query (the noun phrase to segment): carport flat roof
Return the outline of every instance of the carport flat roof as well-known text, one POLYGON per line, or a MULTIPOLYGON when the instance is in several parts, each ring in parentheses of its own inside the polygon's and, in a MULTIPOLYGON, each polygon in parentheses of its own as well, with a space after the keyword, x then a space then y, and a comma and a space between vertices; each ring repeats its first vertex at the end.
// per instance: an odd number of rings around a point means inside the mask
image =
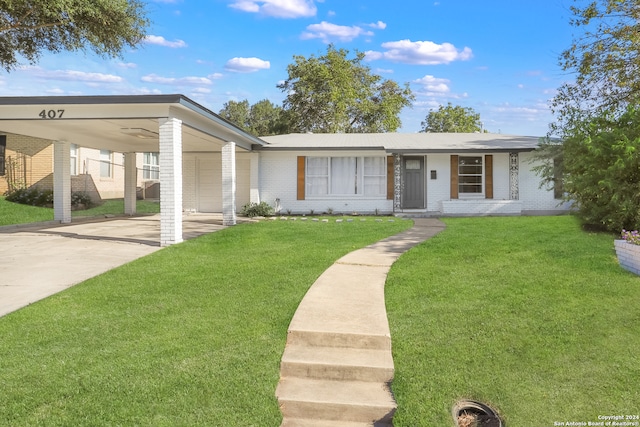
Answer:
POLYGON ((159 95, 119 95, 0 97, 0 131, 52 140, 63 140, 86 147, 123 152, 149 152, 158 151, 158 119, 173 117, 181 120, 183 125, 183 152, 218 152, 227 142, 234 141, 238 148, 249 151, 252 147, 265 145, 264 141, 244 131, 215 113, 181 94, 159 95))

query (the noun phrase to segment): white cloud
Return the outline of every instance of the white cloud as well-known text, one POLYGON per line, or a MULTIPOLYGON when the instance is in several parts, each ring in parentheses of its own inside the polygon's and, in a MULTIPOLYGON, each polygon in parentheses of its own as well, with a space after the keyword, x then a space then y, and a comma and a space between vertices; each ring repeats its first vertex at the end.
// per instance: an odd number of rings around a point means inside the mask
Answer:
POLYGON ((119 83, 125 81, 122 77, 110 74, 95 73, 73 70, 46 70, 39 67, 32 67, 22 67, 23 70, 32 74, 37 77, 45 78, 46 79, 90 83, 119 83))
POLYGON ((258 13, 262 15, 279 18, 290 18, 311 17, 316 15, 317 9, 313 0, 237 0, 228 6, 245 12, 254 13, 258 13))
POLYGON ((132 93, 135 94, 139 95, 154 94, 163 94, 161 93, 163 92, 158 89, 149 89, 145 87, 139 88, 141 87, 135 87, 137 88, 133 88, 132 93))
POLYGON ((385 29, 387 25, 387 24, 381 21, 376 22, 378 23, 374 23, 367 25, 370 27, 376 29, 385 29))
POLYGON ((215 73, 208 75, 207 78, 214 80, 219 79, 223 77, 223 74, 219 73, 215 73))
POLYGON ((302 40, 310 39, 321 39, 324 43, 328 43, 333 39, 337 39, 344 42, 347 42, 352 40, 359 36, 363 35, 370 36, 374 34, 370 31, 367 31, 357 26, 341 26, 323 21, 319 24, 313 24, 308 26, 306 31, 302 33, 301 38, 302 40))
POLYGON ((244 73, 248 73, 255 72, 261 70, 270 68, 270 62, 255 57, 247 58, 236 57, 229 60, 225 65, 225 69, 232 72, 244 73))
POLYGON ((149 83, 172 85, 191 86, 210 85, 213 83, 209 78, 205 77, 188 76, 179 78, 159 76, 155 74, 149 74, 141 78, 142 81, 149 83))
POLYGON ((426 91, 433 94, 438 94, 442 95, 447 94, 451 91, 449 86, 450 80, 442 78, 437 78, 431 75, 426 75, 421 78, 413 81, 423 86, 426 91))
POLYGON ((133 63, 125 63, 121 62, 117 64, 120 67, 130 69, 137 68, 137 64, 133 63))
POLYGON ((145 37, 145 42, 149 44, 157 45, 172 48, 180 48, 187 47, 187 44, 182 40, 169 41, 161 36, 149 35, 145 37))
POLYGON ((377 68, 373 71, 377 74, 393 74, 394 72, 394 70, 392 69, 387 69, 377 68))
POLYGON ((381 46, 386 50, 383 52, 370 51, 366 52, 366 60, 372 60, 385 59, 390 61, 409 64, 426 65, 447 64, 456 60, 469 60, 472 56, 472 50, 467 47, 459 51, 453 44, 447 43, 439 44, 429 41, 412 41, 407 39, 398 41, 383 43, 381 46))

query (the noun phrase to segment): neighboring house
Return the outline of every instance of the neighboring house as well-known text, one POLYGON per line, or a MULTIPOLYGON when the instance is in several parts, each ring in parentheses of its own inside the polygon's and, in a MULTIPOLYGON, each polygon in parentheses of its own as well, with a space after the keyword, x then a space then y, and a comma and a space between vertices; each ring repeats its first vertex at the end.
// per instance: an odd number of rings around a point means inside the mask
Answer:
MULTIPOLYGON (((45 139, 8 133, 0 136, 0 194, 4 194, 8 189, 11 181, 17 186, 36 187, 49 190, 53 190, 53 141, 45 139)), ((109 150, 89 148, 70 143, 70 161, 71 191, 87 193, 96 203, 103 199, 122 198, 124 194, 124 177, 123 154, 109 150)), ((159 198, 158 184, 159 180, 159 153, 155 152, 138 153, 136 161, 139 197, 154 199, 159 198)))
POLYGON ((268 143, 257 150, 260 155, 260 199, 273 204, 277 201, 283 212, 308 214, 312 212, 410 214, 439 215, 497 215, 552 214, 568 211, 568 206, 554 197, 554 191, 539 187, 540 179, 531 170, 531 154, 538 146, 539 138, 483 133, 387 133, 383 134, 293 134, 261 138, 268 143))

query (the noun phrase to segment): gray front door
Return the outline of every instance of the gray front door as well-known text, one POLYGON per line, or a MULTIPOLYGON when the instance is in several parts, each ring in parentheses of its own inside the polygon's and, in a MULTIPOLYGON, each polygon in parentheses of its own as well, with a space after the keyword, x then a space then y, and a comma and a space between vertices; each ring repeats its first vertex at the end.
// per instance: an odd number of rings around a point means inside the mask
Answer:
POLYGON ((403 208, 408 209, 421 209, 425 207, 425 185, 424 162, 424 157, 403 157, 404 182, 404 186, 402 202, 403 208))

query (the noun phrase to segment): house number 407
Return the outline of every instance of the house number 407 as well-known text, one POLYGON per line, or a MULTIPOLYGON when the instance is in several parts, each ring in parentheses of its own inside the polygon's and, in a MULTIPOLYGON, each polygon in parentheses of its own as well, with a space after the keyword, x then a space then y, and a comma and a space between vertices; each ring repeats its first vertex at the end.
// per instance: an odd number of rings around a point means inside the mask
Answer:
POLYGON ((65 110, 61 109, 57 110, 49 109, 51 110, 44 110, 44 109, 39 113, 39 117, 43 119, 58 119, 62 118, 65 111, 65 110))

